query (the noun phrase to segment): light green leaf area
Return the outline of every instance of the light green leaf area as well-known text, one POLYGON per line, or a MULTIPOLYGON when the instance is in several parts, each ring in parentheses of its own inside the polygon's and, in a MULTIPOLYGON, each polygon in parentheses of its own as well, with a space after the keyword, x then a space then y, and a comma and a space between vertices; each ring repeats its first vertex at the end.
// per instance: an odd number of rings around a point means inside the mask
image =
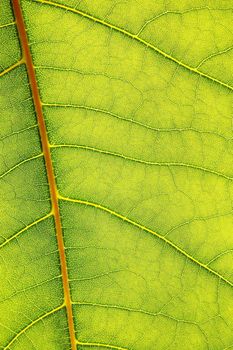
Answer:
MULTIPOLYGON (((77 344, 77 350, 94 349, 155 350, 220 350, 233 349, 233 138, 232 126, 233 54, 232 15, 233 1, 216 0, 175 1, 133 0, 53 0, 21 0, 21 4, 41 99, 59 195, 59 203, 77 344)), ((71 346, 62 283, 59 254, 44 158, 25 63, 20 64, 21 52, 10 0, 3 0, 0 5, 0 209, 0 350, 69 350, 71 346)))

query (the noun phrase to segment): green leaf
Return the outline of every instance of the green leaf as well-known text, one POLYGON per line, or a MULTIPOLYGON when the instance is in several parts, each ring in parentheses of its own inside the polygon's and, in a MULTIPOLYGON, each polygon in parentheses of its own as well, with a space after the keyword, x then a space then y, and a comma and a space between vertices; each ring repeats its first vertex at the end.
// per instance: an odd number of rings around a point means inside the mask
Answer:
POLYGON ((0 350, 82 350, 89 349, 160 350, 224 350, 233 348, 233 167, 232 100, 233 80, 232 20, 233 1, 216 0, 177 1, 57 0, 3 0, 0 6, 0 156, 0 350))

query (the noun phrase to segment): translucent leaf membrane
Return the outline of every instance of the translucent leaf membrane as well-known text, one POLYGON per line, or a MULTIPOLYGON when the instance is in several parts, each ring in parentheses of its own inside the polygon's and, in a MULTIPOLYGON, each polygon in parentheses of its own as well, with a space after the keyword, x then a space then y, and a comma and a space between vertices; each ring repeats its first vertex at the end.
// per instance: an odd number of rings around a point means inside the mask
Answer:
POLYGON ((0 40, 2 49, 0 55, 0 201, 1 226, 0 231, 0 348, 4 350, 80 350, 89 349, 148 350, 220 350, 233 348, 233 237, 232 203, 233 197, 232 144, 232 32, 232 3, 223 1, 171 2, 166 5, 161 1, 80 1, 20 0, 26 34, 31 60, 35 72, 39 103, 46 125, 47 149, 51 155, 59 213, 55 214, 48 171, 48 157, 42 150, 41 128, 34 104, 35 98, 24 50, 18 40, 19 18, 15 21, 9 0, 3 4, 0 19, 0 40), (62 257, 57 224, 58 215, 62 225, 62 257), (69 311, 73 320, 76 340, 72 339, 69 311), (64 282, 64 260, 69 280, 64 282))

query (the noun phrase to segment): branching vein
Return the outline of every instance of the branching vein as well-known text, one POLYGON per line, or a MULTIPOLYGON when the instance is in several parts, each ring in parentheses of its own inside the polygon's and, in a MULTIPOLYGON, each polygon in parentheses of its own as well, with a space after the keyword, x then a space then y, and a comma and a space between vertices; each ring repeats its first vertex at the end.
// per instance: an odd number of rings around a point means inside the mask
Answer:
POLYGON ((81 11, 77 9, 48 0, 33 0, 37 2, 57 7, 77 14, 111 29, 121 33, 137 41, 153 50, 161 55, 166 58, 172 61, 191 72, 192 72, 206 78, 211 81, 221 85, 228 89, 233 90, 232 86, 209 75, 201 71, 194 67, 192 67, 182 62, 170 55, 155 46, 149 42, 143 39, 136 34, 134 34, 122 28, 95 17, 94 16, 81 11))
POLYGON ((30 328, 34 325, 40 321, 53 314, 57 312, 66 306, 63 304, 53 309, 48 312, 45 313, 34 320, 25 327, 14 336, 10 341, 3 349, 4 350, 8 350, 16 340, 30 328))
POLYGON ((0 77, 4 76, 5 75, 10 72, 24 63, 24 60, 22 59, 20 60, 14 64, 4 70, 0 72, 0 77))
POLYGON ((148 228, 141 224, 136 222, 129 218, 113 210, 96 203, 90 202, 85 200, 75 199, 67 197, 65 197, 59 194, 58 197, 61 200, 70 202, 77 203, 95 208, 101 210, 110 214, 136 227, 140 229, 149 233, 158 238, 167 244, 172 247, 181 254, 202 268, 221 280, 232 287, 233 287, 233 283, 229 280, 216 271, 210 268, 208 265, 204 264, 196 259, 188 253, 171 241, 162 235, 156 232, 149 228, 148 228))
POLYGON ((6 175, 10 173, 17 168, 26 163, 32 160, 39 158, 43 156, 43 153, 40 153, 40 154, 30 157, 18 163, 9 169, 7 171, 0 175, 0 179, 1 179, 6 176, 6 175))
POLYGON ((102 343, 86 342, 82 342, 78 340, 76 341, 77 345, 79 345, 89 347, 102 347, 110 349, 123 350, 131 350, 128 348, 124 348, 119 346, 107 344, 102 343))
POLYGON ((28 230, 32 227, 52 216, 52 213, 50 213, 40 218, 29 224, 6 240, 1 244, 0 245, 0 249, 7 245, 8 244, 13 240, 20 236, 20 235, 28 230))
POLYGON ((69 144, 71 145, 63 144, 59 145, 53 144, 55 145, 50 145, 50 148, 68 148, 81 149, 94 152, 113 156, 125 159, 131 161, 147 165, 161 166, 172 167, 185 167, 201 171, 219 176, 231 181, 233 180, 233 177, 228 176, 222 173, 210 169, 195 165, 186 163, 176 162, 158 162, 148 161, 128 156, 115 152, 113 152, 96 148, 88 146, 80 145, 75 145, 69 144))

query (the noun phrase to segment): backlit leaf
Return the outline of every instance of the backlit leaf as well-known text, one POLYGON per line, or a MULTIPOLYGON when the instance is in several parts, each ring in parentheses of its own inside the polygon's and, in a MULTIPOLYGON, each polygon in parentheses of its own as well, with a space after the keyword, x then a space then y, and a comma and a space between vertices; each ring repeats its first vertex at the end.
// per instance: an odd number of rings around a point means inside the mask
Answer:
POLYGON ((224 350, 233 348, 233 154, 232 109, 233 72, 232 0, 157 1, 153 0, 2 0, 0 6, 0 242, 0 350, 83 350, 87 349, 160 350, 224 350))

